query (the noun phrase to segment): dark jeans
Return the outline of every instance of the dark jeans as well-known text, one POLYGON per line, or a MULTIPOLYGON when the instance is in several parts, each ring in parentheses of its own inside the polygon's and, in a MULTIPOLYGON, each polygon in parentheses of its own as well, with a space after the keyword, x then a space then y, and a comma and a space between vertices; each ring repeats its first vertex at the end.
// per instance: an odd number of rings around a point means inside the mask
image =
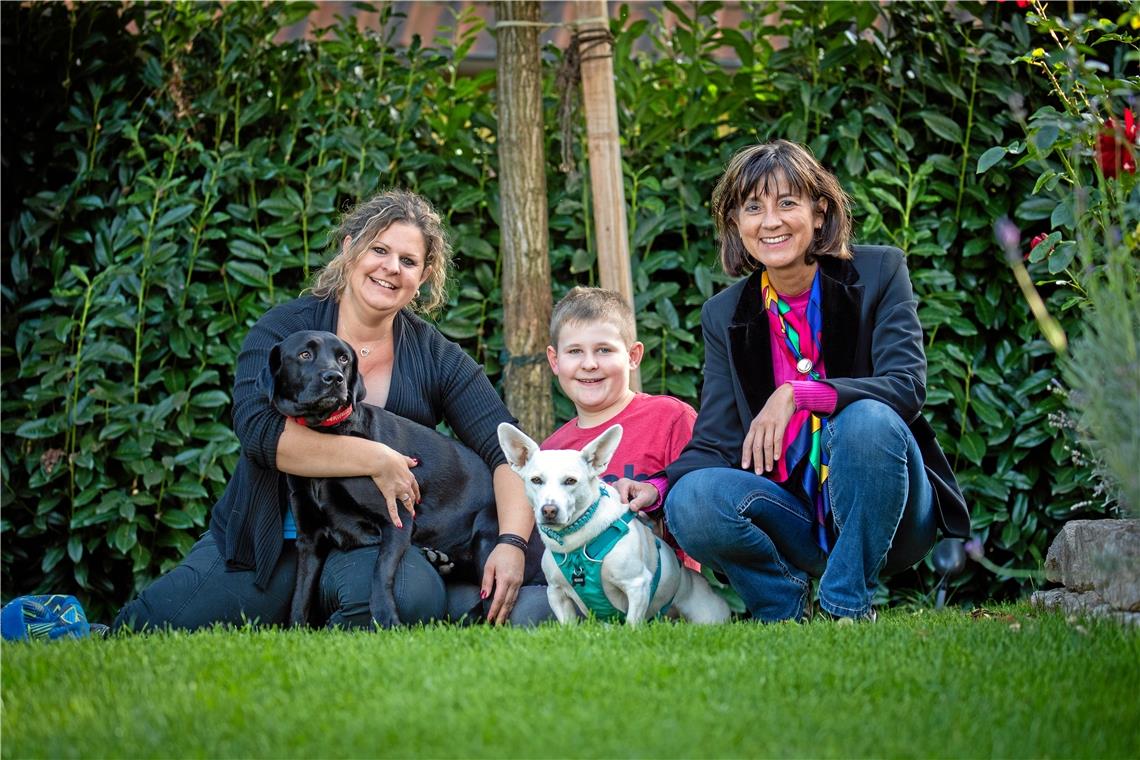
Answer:
MULTIPOLYGON (((286 625, 296 578, 296 552, 292 541, 287 541, 266 589, 255 588, 253 571, 228 570, 209 532, 196 543, 181 564, 152 583, 120 611, 112 627, 136 630, 172 629, 194 630, 218 623, 237 625, 248 623, 264 625, 286 625)), ((472 622, 482 617, 487 604, 479 598, 479 587, 471 584, 445 585, 440 575, 418 548, 412 547, 398 566, 395 584, 396 608, 403 623, 411 624, 441 620, 472 622)), ((372 627, 369 605, 372 572, 379 547, 366 547, 346 552, 330 551, 320 582, 318 619, 331 627, 372 627)), ((532 625, 553 617, 546 598, 545 586, 529 586, 522 588, 510 621, 517 625, 532 625)))

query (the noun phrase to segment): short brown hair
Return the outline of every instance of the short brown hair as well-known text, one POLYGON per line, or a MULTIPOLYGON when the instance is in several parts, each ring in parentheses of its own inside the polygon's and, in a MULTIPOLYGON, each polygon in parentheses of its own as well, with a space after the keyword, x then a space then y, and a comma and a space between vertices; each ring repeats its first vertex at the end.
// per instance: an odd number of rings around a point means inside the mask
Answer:
POLYGON ((577 286, 570 290, 554 307, 550 325, 551 345, 557 349, 561 331, 567 323, 606 323, 616 326, 627 349, 636 342, 636 323, 632 308, 622 295, 614 291, 598 288, 577 286))
POLYGON ((446 283, 451 263, 451 248, 438 213, 428 200, 417 194, 406 190, 393 189, 382 192, 346 211, 339 225, 332 234, 328 245, 334 254, 327 265, 317 273, 312 288, 313 295, 323 298, 330 296, 342 297, 347 284, 347 274, 375 237, 394 223, 404 223, 416 226, 423 236, 426 247, 424 266, 428 272, 427 297, 421 301, 418 296, 412 303, 412 307, 429 314, 443 304, 446 298, 446 283), (346 237, 352 240, 345 250, 343 243, 346 237))
POLYGON ((806 146, 784 140, 777 140, 770 143, 747 146, 734 155, 713 191, 712 212, 719 241, 722 267, 729 276, 738 276, 755 270, 758 265, 745 250, 737 227, 737 216, 744 201, 758 189, 767 192, 770 185, 781 174, 792 190, 808 197, 817 211, 821 200, 827 200, 823 224, 805 256, 809 264, 822 255, 845 259, 853 258, 849 245, 852 233, 849 198, 840 185, 837 178, 817 161, 806 146))

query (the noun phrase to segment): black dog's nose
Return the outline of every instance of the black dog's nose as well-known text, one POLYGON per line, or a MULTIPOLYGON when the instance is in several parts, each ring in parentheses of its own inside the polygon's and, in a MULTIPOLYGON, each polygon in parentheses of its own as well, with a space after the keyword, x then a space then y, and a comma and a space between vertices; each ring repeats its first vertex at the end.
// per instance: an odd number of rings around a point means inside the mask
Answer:
POLYGON ((320 377, 326 385, 340 385, 344 383, 344 377, 343 373, 337 370, 328 370, 321 373, 320 377))

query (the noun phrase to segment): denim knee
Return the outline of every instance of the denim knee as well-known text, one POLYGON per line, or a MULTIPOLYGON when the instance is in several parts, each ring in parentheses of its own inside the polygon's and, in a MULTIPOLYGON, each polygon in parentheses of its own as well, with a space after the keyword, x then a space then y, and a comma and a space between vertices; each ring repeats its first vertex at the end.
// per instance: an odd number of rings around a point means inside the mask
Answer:
POLYGON ((888 405, 873 399, 862 399, 847 406, 832 419, 829 424, 834 444, 850 441, 857 446, 865 447, 872 442, 878 447, 890 441, 895 441, 905 452, 908 429, 901 417, 888 405))
MULTIPOLYGON (((326 625, 330 627, 356 627, 371 628, 373 624, 370 605, 374 569, 379 548, 374 545, 346 551, 332 551, 328 557, 320 582, 322 608, 327 617, 326 625)), ((394 589, 397 612, 402 622, 409 625, 443 619, 446 611, 446 594, 442 578, 417 546, 410 546, 396 570, 394 589)))
MULTIPOLYGON (((666 522, 670 531, 684 550, 702 562, 701 555, 707 557, 721 548, 719 537, 724 533, 713 528, 724 518, 730 517, 723 509, 732 508, 724 498, 718 498, 720 491, 716 484, 715 469, 693 471, 685 475, 668 490, 664 507, 666 522)), ((734 507, 732 517, 738 517, 734 507)))

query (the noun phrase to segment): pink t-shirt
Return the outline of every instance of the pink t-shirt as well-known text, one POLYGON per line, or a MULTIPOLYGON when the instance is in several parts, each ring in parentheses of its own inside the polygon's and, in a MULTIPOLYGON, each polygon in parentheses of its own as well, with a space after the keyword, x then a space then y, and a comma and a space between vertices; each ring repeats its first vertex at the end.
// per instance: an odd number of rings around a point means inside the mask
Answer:
MULTIPOLYGON (((606 423, 585 429, 579 427, 577 418, 572 419, 541 443, 541 449, 568 449, 579 450, 616 423, 623 426, 622 438, 603 478, 604 482, 613 483, 622 478, 647 481, 656 487, 660 495, 658 502, 642 511, 649 512, 660 510, 669 484, 662 471, 676 460, 691 438, 697 413, 687 403, 670 396, 638 393, 625 409, 606 423)), ((674 548, 680 560, 696 572, 700 572, 700 564, 682 552, 665 527, 665 538, 674 548)))
POLYGON ((579 450, 614 424, 621 424, 623 428, 622 438, 603 479, 611 484, 621 478, 637 480, 651 480, 664 497, 664 489, 656 479, 680 454, 691 438, 696 412, 687 403, 670 396, 638 393, 623 411, 607 422, 590 428, 579 428, 577 418, 572 419, 541 443, 541 449, 570 449, 579 450))

